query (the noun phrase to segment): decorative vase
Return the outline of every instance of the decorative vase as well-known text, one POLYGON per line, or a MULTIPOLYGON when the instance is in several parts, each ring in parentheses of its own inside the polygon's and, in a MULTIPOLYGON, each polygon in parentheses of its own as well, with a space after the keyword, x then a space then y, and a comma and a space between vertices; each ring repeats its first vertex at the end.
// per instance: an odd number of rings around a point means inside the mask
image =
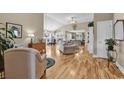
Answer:
POLYGON ((114 63, 116 62, 117 58, 117 54, 116 50, 109 50, 107 54, 108 56, 108 60, 114 63))

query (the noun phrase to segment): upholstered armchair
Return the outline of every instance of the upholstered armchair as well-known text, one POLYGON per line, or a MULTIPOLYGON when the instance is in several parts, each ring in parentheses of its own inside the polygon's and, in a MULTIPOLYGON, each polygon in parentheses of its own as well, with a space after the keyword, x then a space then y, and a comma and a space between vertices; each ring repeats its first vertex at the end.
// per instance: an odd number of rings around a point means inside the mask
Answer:
POLYGON ((45 75, 46 65, 46 60, 45 55, 41 55, 40 52, 34 49, 30 48, 14 48, 6 50, 4 56, 5 72, 5 78, 10 79, 34 79, 43 77, 45 75))

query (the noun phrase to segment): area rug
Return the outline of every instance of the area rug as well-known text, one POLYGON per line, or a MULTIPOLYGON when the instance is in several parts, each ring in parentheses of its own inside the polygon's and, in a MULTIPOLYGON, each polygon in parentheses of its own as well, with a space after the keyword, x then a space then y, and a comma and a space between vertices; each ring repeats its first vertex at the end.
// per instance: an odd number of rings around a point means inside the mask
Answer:
POLYGON ((47 58, 47 69, 51 67, 55 64, 55 60, 51 58, 47 58))

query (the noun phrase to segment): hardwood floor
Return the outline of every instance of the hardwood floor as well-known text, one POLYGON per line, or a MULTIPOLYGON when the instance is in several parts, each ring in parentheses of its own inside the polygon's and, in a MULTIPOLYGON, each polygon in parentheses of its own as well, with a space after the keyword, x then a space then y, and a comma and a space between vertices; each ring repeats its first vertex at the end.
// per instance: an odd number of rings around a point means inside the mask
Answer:
POLYGON ((93 56, 89 54, 87 50, 82 47, 80 47, 80 49, 79 53, 68 55, 64 55, 59 51, 57 46, 46 46, 46 49, 47 57, 51 57, 55 59, 56 62, 55 65, 48 69, 47 68, 46 74, 46 78, 51 79, 117 79, 124 78, 124 76, 116 66, 115 64, 110 63, 109 69, 108 67, 108 63, 106 59, 98 59, 91 57, 93 56))

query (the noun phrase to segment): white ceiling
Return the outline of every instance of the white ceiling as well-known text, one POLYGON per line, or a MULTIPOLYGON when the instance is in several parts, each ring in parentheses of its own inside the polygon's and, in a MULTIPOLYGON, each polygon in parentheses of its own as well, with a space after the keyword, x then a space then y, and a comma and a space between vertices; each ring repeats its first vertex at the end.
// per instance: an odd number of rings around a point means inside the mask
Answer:
POLYGON ((46 13, 48 14, 44 14, 44 30, 53 31, 54 31, 60 27, 64 25, 70 24, 71 18, 71 17, 75 17, 77 22, 77 23, 81 23, 86 22, 93 21, 93 14, 91 13, 46 13))

